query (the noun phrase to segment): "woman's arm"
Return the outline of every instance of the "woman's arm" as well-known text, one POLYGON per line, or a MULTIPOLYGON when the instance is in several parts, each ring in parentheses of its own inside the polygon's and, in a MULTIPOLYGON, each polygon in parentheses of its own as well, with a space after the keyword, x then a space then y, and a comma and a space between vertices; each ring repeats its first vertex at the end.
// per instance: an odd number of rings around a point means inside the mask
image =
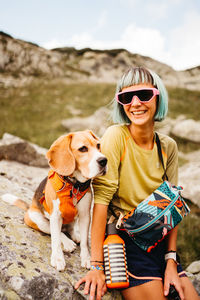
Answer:
POLYGON ((103 204, 94 204, 93 215, 92 225, 91 234, 91 261, 96 261, 94 260, 103 261, 103 244, 105 235, 105 231, 107 218, 107 212, 108 206, 103 204))
MULTIPOLYGON (((104 240, 106 223, 107 219, 107 212, 108 206, 101 204, 94 204, 93 215, 91 234, 91 265, 98 265, 99 263, 94 261, 103 261, 103 244, 104 240)), ((106 288, 104 271, 98 270, 91 270, 82 278, 76 283, 75 288, 77 289, 81 284, 85 282, 84 292, 87 296, 88 292, 90 295, 89 300, 95 299, 95 295, 96 293, 96 300, 100 300, 102 296, 106 293, 107 288, 106 288)))
MULTIPOLYGON (((168 259, 166 265, 165 275, 164 282, 164 295, 167 296, 169 292, 170 284, 174 285, 182 300, 184 299, 184 295, 180 279, 177 272, 177 263, 172 259, 168 259)), ((167 237, 167 251, 176 251, 176 245, 178 229, 178 226, 176 226, 169 234, 167 237)))
POLYGON ((177 226, 172 230, 171 231, 167 237, 167 249, 165 250, 170 251, 176 251, 177 245, 176 247, 177 238, 178 230, 178 226, 177 226))

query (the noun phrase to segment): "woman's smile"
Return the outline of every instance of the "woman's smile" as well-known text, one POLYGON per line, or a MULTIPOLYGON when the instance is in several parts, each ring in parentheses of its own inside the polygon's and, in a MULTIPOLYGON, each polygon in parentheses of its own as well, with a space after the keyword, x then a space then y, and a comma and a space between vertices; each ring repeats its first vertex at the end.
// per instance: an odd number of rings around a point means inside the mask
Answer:
POLYGON ((139 110, 135 111, 130 112, 134 115, 142 115, 146 113, 148 111, 146 110, 139 110))

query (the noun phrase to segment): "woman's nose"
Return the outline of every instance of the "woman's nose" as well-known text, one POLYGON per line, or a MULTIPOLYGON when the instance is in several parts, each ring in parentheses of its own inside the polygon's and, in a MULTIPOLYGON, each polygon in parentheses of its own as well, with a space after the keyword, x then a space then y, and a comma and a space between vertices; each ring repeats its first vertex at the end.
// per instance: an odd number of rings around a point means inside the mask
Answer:
POLYGON ((139 99, 135 94, 132 99, 131 105, 141 105, 141 103, 139 99))

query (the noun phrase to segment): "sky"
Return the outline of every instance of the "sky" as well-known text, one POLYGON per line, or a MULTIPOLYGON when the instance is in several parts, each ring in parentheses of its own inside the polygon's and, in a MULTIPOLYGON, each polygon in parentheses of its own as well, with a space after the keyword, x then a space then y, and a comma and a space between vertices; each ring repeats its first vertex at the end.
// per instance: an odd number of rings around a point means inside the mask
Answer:
POLYGON ((95 49, 108 49, 123 48, 133 53, 148 56, 169 65, 177 70, 182 70, 200 65, 200 0, 92 0, 0 0, 0 31, 7 33, 16 38, 35 43, 42 47, 49 49, 59 47, 74 47, 78 49, 89 47, 95 49))

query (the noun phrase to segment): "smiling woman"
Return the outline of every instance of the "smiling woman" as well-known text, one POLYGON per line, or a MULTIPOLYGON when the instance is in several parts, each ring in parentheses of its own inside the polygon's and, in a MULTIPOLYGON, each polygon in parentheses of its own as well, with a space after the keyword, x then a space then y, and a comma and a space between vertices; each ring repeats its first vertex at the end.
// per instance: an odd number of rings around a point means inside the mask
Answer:
MULTIPOLYGON (((165 118, 168 108, 168 99, 166 90, 159 76, 147 69, 140 67, 129 69, 122 77, 117 85, 113 113, 114 121, 121 124, 114 125, 108 128, 101 140, 102 153, 108 158, 108 171, 106 175, 94 180, 94 207, 91 237, 91 269, 86 276, 79 280, 76 287, 85 282, 84 292, 91 295, 89 299, 94 299, 96 290, 96 299, 100 300, 106 291, 105 275, 103 269, 103 245, 107 216, 112 214, 116 217, 120 213, 125 214, 134 209, 145 199, 162 184, 164 173, 172 184, 177 185, 178 181, 178 153, 175 141, 169 137, 159 133, 161 148, 163 159, 161 165, 155 138, 154 124, 156 120, 160 121, 165 118)), ((176 258, 177 225, 157 246, 148 253, 137 246, 124 230, 119 230, 119 234, 125 243, 130 284, 128 288, 121 290, 124 299, 145 300, 165 300, 169 293, 170 285, 174 286, 179 294, 181 300, 198 299, 196 292, 176 258)), ((115 272, 120 275, 120 267, 116 266, 115 272)))

